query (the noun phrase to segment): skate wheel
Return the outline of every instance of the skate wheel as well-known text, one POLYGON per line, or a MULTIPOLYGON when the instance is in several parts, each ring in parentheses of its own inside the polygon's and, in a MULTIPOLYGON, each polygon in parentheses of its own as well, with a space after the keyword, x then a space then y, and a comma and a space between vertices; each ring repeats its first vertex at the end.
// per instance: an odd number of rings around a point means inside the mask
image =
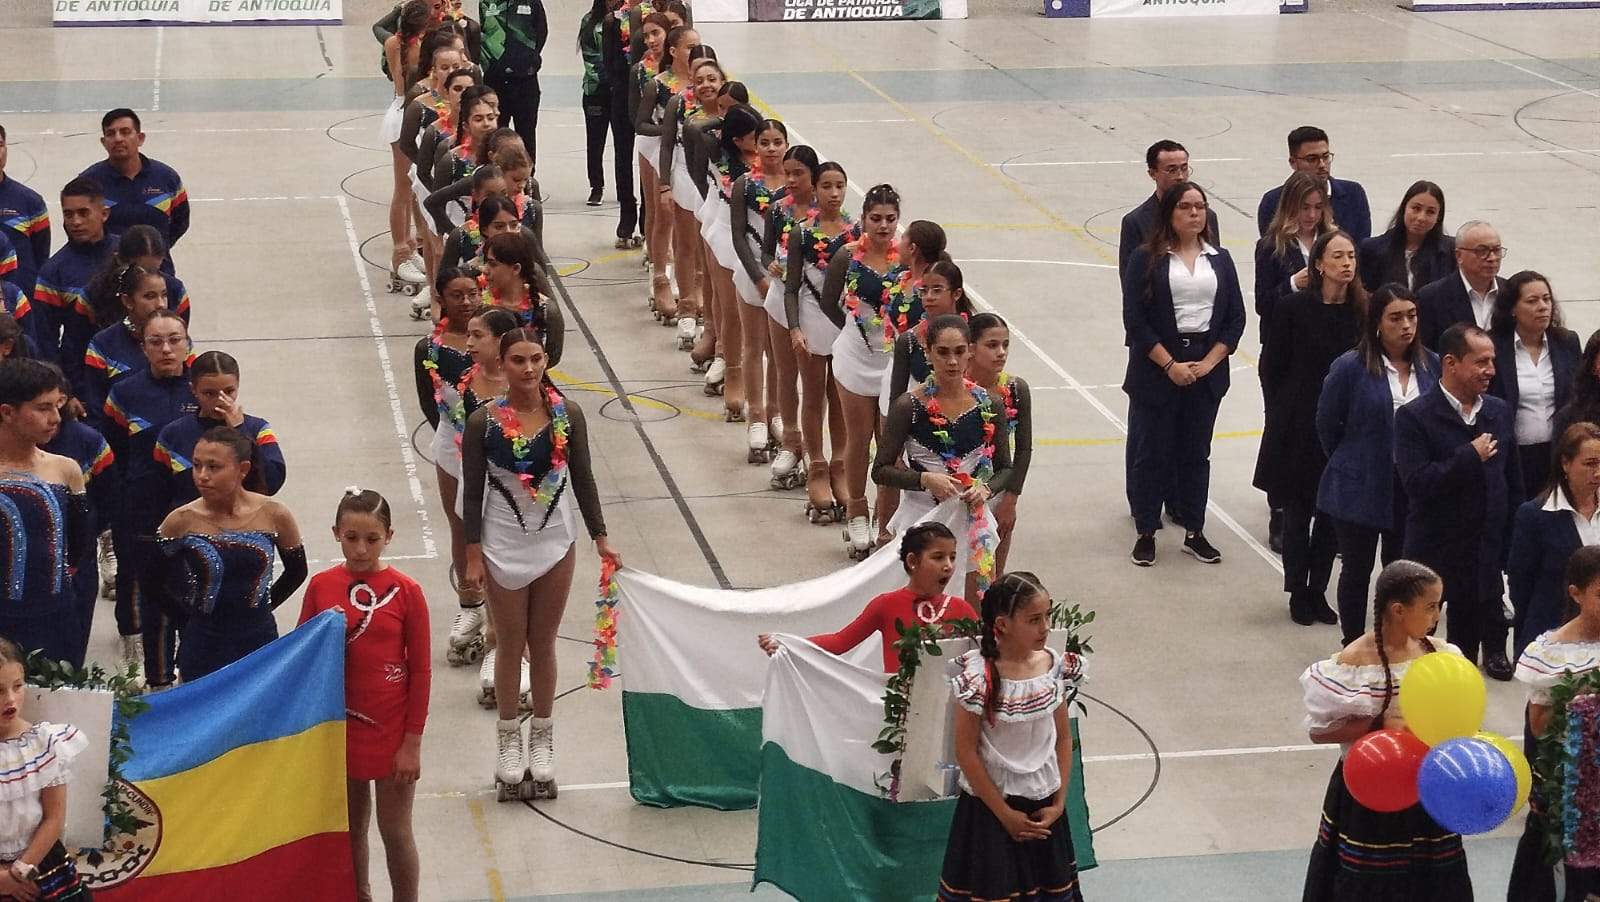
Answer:
POLYGON ((494 689, 481 689, 478 698, 478 702, 481 707, 488 708, 493 708, 496 704, 496 698, 494 689))
POLYGON ((533 797, 537 799, 556 799, 558 795, 558 787, 554 781, 533 781, 532 786, 533 797))
POLYGON ((505 783, 501 782, 497 778, 496 783, 496 796, 498 802, 505 802, 512 798, 512 788, 505 783))
POLYGON ((822 514, 818 509, 808 506, 805 511, 808 521, 814 525, 819 524, 822 514))
POLYGON ((465 661, 469 664, 479 664, 482 660, 485 654, 482 640, 480 639, 461 651, 465 661))
POLYGON ((402 290, 403 294, 409 297, 417 295, 420 287, 415 283, 406 283, 402 290))

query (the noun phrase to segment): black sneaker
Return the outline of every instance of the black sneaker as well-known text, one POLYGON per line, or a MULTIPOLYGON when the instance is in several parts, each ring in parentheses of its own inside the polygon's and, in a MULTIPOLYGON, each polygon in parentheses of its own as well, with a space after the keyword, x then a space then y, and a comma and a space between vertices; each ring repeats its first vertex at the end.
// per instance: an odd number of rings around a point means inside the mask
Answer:
POLYGON ((1153 535, 1140 535, 1137 540, 1131 555, 1131 560, 1136 566, 1147 567, 1154 566, 1156 558, 1156 547, 1153 535))
POLYGON ((1222 559, 1220 552, 1211 545, 1200 532, 1185 538, 1182 547, 1182 551, 1192 556, 1203 563, 1214 564, 1219 563, 1222 559))
POLYGON ((586 204, 592 207, 602 206, 602 202, 603 188, 593 188, 589 194, 586 204))

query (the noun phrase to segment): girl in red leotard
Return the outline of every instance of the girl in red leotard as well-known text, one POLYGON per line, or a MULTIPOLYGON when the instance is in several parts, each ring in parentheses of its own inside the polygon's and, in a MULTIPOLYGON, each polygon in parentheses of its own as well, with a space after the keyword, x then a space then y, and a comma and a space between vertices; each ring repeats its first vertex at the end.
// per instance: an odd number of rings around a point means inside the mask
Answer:
MULTIPOLYGON (((853 621, 838 632, 809 638, 810 642, 835 655, 843 655, 877 632, 881 636, 884 671, 893 675, 899 668, 898 653, 893 646, 900 637, 900 624, 921 623, 925 624, 944 623, 963 619, 977 621, 979 616, 963 597, 944 594, 945 587, 955 572, 956 538, 949 528, 939 523, 922 523, 905 530, 900 547, 902 563, 909 577, 906 587, 875 597, 853 621)), ((760 647, 770 655, 779 647, 768 633, 758 636, 760 647)))
POLYGON ((394 899, 415 901, 419 891, 419 861, 412 828, 412 809, 416 782, 420 775, 420 745, 427 714, 431 678, 428 611, 424 594, 416 582, 380 559, 393 534, 389 504, 378 492, 351 487, 338 504, 333 532, 345 556, 345 562, 313 576, 305 593, 300 624, 332 608, 342 610, 346 619, 347 776, 350 837, 360 899, 372 898, 368 877, 368 824, 375 796, 378 828, 384 844, 394 899))

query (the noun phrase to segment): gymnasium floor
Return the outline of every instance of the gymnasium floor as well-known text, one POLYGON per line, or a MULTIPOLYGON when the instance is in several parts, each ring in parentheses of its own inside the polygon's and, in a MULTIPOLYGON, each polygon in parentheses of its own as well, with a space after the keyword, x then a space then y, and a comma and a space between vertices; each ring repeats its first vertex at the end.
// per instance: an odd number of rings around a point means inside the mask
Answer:
MULTIPOLYGON (((890 180, 905 196, 904 218, 942 221, 974 294, 1013 322, 1013 368, 1035 385, 1039 443, 1011 562, 1038 571, 1056 595, 1097 610, 1091 708, 1081 724, 1099 868, 1082 879, 1089 899, 1279 900, 1296 896, 1335 749, 1310 746, 1300 724, 1298 672, 1338 644, 1335 627, 1299 628, 1287 619, 1276 559, 1265 551, 1265 502, 1249 484, 1261 421, 1253 321, 1217 428, 1208 534, 1226 559, 1212 568, 1180 555, 1168 529, 1154 570, 1134 569, 1122 479, 1123 346, 1114 265, 1118 218, 1150 192, 1142 150, 1163 136, 1187 143, 1248 286, 1256 200, 1287 175, 1283 134, 1308 122, 1332 133, 1336 175, 1364 183, 1381 230, 1410 181, 1428 177, 1447 191, 1449 229, 1469 217, 1493 220, 1512 252, 1502 275, 1530 266, 1548 274, 1571 325, 1585 336, 1600 324, 1600 53, 1600 12, 1415 14, 1375 0, 1315 4, 1311 14, 1250 20, 1045 21, 1020 1, 978 4, 969 22, 704 26, 703 39, 799 137, 844 162, 857 189, 890 180)), ((392 560, 436 595, 435 641, 442 647, 451 607, 426 432, 411 389, 411 347, 424 330, 382 286, 390 160, 375 133, 388 93, 368 25, 388 7, 380 0, 350 0, 346 28, 50 28, 44 3, 11 20, 0 60, 0 120, 10 132, 10 173, 52 199, 67 178, 99 158, 98 115, 115 105, 145 109, 146 152, 181 171, 194 206, 194 228, 173 255, 194 299, 198 345, 232 352, 244 366, 242 405, 275 425, 292 472, 282 496, 300 520, 315 567, 338 560, 325 528, 343 486, 379 488, 397 507, 392 560)), ((765 469, 744 464, 742 426, 728 425, 646 310, 639 255, 611 249, 616 207, 586 208, 574 0, 551 5, 538 174, 548 198, 546 243, 560 270, 570 335, 559 379, 590 413, 610 534, 630 565, 681 580, 736 586, 784 584, 846 565, 837 529, 807 526, 799 494, 768 491, 765 469)), ((558 741, 559 801, 496 804, 492 790, 493 716, 472 703, 476 671, 438 664, 416 814, 426 899, 733 899, 747 896, 755 813, 643 809, 628 797, 618 695, 581 689, 596 559, 584 546, 563 632, 558 741)), ((1468 846, 1482 898, 1501 893, 1513 843, 1500 835, 1468 846)), ((1487 729, 1515 735, 1522 697, 1515 687, 1491 683, 1487 729)), ((102 604, 91 654, 113 658, 112 612, 102 604)))

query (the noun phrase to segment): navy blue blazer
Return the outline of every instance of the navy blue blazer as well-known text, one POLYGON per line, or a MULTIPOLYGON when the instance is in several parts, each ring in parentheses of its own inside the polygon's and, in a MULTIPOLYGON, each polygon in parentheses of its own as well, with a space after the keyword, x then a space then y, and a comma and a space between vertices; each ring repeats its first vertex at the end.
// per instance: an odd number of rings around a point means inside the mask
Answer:
MULTIPOLYGON (((1466 286, 1458 268, 1453 268, 1443 276, 1417 290, 1419 319, 1418 332, 1426 347, 1437 350, 1439 336, 1452 325, 1459 323, 1477 324, 1466 286)), ((1505 279, 1495 277, 1496 289, 1504 289, 1505 279)))
POLYGON ((1567 596, 1564 575, 1567 560, 1582 544, 1573 516, 1569 511, 1545 511, 1545 498, 1537 496, 1519 506, 1515 514, 1506 566, 1509 591, 1514 611, 1514 653, 1519 657, 1525 647, 1542 633, 1560 626, 1567 596))
MULTIPOLYGON (((1370 206, 1366 193, 1359 183, 1331 177, 1333 217, 1337 227, 1350 234, 1358 245, 1372 235, 1370 206)), ((1258 231, 1263 235, 1277 208, 1282 189, 1281 184, 1264 193, 1258 208, 1258 231)))
MULTIPOLYGON (((1570 401, 1575 373, 1582 356, 1578 336, 1570 330, 1553 328, 1546 331, 1545 351, 1551 358, 1554 376, 1555 395, 1551 418, 1570 401)), ((1496 372, 1488 389, 1489 393, 1506 401, 1514 415, 1519 401, 1519 393, 1514 333, 1502 334, 1492 334, 1496 354, 1495 361, 1496 372)))
MULTIPOLYGON (((1126 393, 1149 403, 1164 403, 1175 400, 1180 391, 1203 391, 1219 402, 1230 386, 1229 368, 1225 363, 1217 365, 1202 381, 1182 389, 1173 384, 1163 369, 1149 359, 1149 352, 1159 343, 1176 357, 1181 347, 1166 264, 1158 265, 1152 274, 1148 274, 1150 258, 1148 249, 1140 246, 1132 255, 1123 275, 1123 317, 1129 356, 1123 388, 1126 393), (1144 302, 1147 282, 1151 290, 1150 303, 1144 302)), ((1207 348, 1220 342, 1228 347, 1230 354, 1239 344, 1245 328, 1245 313, 1238 275, 1230 253, 1219 249, 1209 260, 1219 282, 1211 320, 1205 339, 1207 348)))
POLYGON ((1440 386, 1436 387, 1397 410, 1394 417, 1395 467, 1410 501, 1402 555, 1433 567, 1445 579, 1447 592, 1462 593, 1476 585, 1479 601, 1501 596, 1500 575, 1504 545, 1512 514, 1512 499, 1524 498, 1520 465, 1512 428, 1512 411, 1503 400, 1486 394, 1474 425, 1466 425, 1440 386), (1484 462, 1469 443, 1482 433, 1493 433, 1499 452, 1484 462))
MULTIPOLYGON (((1118 263, 1119 276, 1126 271, 1128 261, 1134 250, 1146 242, 1159 214, 1159 196, 1153 194, 1140 205, 1122 217, 1119 242, 1118 263)), ((1221 246, 1220 230, 1215 210, 1207 208, 1207 219, 1213 238, 1213 245, 1221 246)))
MULTIPOLYGON (((1317 509, 1337 518, 1376 530, 1390 530, 1401 524, 1394 523, 1394 409, 1387 374, 1374 376, 1367 371, 1357 350, 1348 351, 1335 360, 1325 378, 1316 413, 1316 431, 1328 461, 1318 485, 1317 509)), ((1413 368, 1412 375, 1422 396, 1434 390, 1441 369, 1437 355, 1426 351, 1427 369, 1413 368)))
POLYGON ((1358 272, 1363 284, 1369 292, 1374 292, 1382 285, 1391 282, 1420 288, 1455 270, 1453 237, 1446 235, 1431 251, 1425 247, 1419 249, 1410 262, 1410 272, 1413 278, 1408 281, 1403 253, 1389 270, 1384 269, 1383 256, 1387 248, 1396 243, 1403 249, 1406 238, 1404 225, 1397 225, 1386 232, 1360 242, 1358 250, 1358 272))
POLYGON ((1275 243, 1264 237, 1256 244, 1255 255, 1254 309, 1259 319, 1260 336, 1264 340, 1270 335, 1272 318, 1275 308, 1284 298, 1298 290, 1291 283, 1291 278, 1308 265, 1298 241, 1289 241, 1282 256, 1277 255, 1275 243))

